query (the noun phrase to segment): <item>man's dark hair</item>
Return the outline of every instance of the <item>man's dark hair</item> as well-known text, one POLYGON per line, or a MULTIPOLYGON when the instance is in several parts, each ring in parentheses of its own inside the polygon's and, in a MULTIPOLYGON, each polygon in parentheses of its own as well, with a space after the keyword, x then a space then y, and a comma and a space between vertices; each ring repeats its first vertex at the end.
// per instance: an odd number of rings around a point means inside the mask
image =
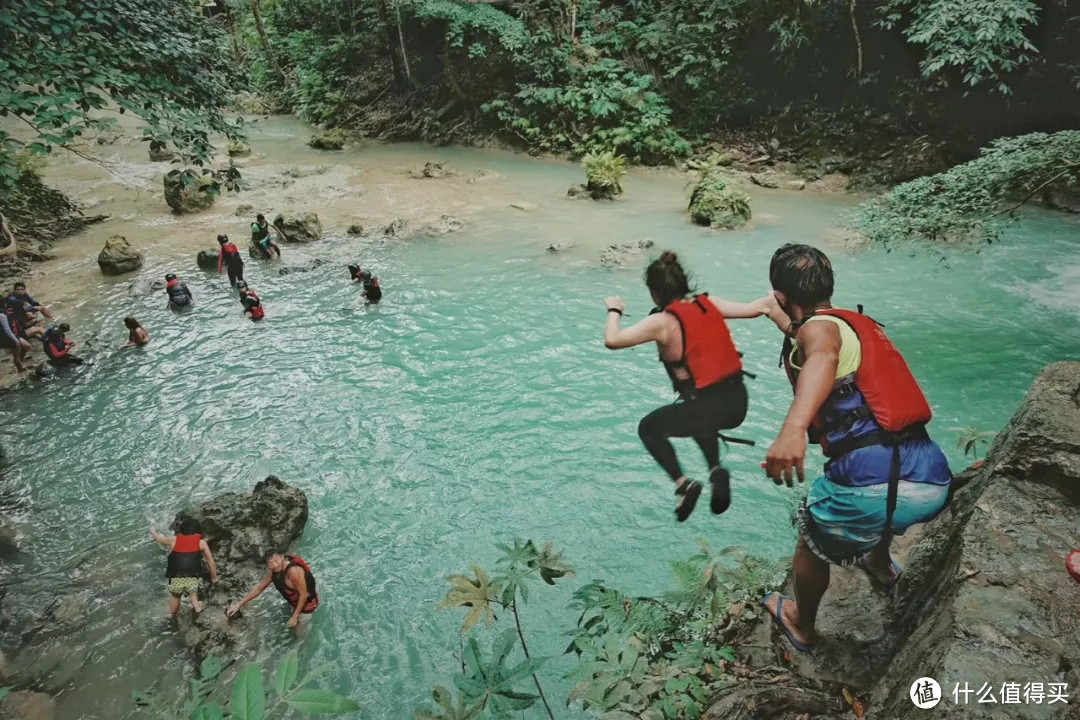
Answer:
POLYGON ((201 534, 201 529, 199 523, 193 518, 185 516, 181 518, 177 526, 177 530, 179 534, 188 535, 201 534))
POLYGON ((264 553, 263 558, 264 563, 268 562, 273 556, 278 555, 284 557, 284 553, 279 550, 271 550, 264 553))
POLYGON ((264 222, 265 218, 263 214, 259 213, 260 214, 257 214, 256 220, 259 222, 264 222))
POLYGON ((775 252, 770 264, 770 281, 773 289, 783 293, 789 303, 806 308, 812 308, 830 299, 834 289, 834 277, 831 263, 825 254, 816 248, 802 244, 786 244, 775 252))
POLYGON ((21 282, 16 282, 14 285, 14 290, 18 291, 21 287, 25 291, 26 285, 25 283, 20 281, 21 282))
POLYGON ((62 333, 66 333, 71 330, 70 325, 66 323, 61 323, 58 327, 58 331, 62 333))

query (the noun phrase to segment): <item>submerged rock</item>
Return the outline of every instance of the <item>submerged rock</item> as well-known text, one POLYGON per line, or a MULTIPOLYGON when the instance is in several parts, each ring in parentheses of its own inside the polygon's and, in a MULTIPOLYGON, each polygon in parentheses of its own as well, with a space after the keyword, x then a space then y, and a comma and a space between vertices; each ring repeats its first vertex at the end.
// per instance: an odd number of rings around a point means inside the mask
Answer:
POLYGON ((453 174, 453 172, 445 168, 446 162, 427 162, 421 167, 413 168, 407 171, 407 175, 415 179, 437 179, 449 176, 453 174))
POLYGON ((793 180, 785 182, 785 188, 790 190, 801 191, 805 189, 807 184, 806 180, 798 179, 793 180))
POLYGON ((243 157, 250 156, 252 151, 250 146, 246 143, 239 141, 231 141, 228 145, 228 153, 230 157, 243 157))
POLYGON ((397 237, 403 235, 409 223, 405 220, 400 218, 396 218, 383 228, 381 234, 387 237, 397 237))
MULTIPOLYGON (((255 585, 266 574, 264 556, 271 552, 284 552, 300 537, 308 517, 308 501, 303 491, 269 475, 249 493, 229 493, 196 507, 179 512, 173 525, 174 530, 183 518, 190 518, 198 522, 219 567, 219 581, 207 598, 204 611, 197 616, 185 609, 178 617, 182 640, 200 660, 211 654, 226 659, 246 643, 257 642, 252 628, 245 628, 244 618, 226 619, 225 609, 255 585)), ((277 598, 266 597, 267 602, 282 602, 277 598)))
POLYGON ((732 229, 745 225, 751 219, 752 215, 749 196, 740 188, 730 182, 715 169, 711 169, 704 172, 692 190, 688 209, 692 221, 696 224, 717 228, 732 229))
POLYGON ((133 249, 125 237, 118 235, 113 235, 106 242, 97 259, 99 266, 105 275, 119 275, 139 269, 143 263, 143 258, 142 254, 133 249))
POLYGON ((358 236, 363 235, 364 229, 362 225, 354 223, 349 225, 346 231, 347 234, 353 236, 358 236))
POLYGON ((576 246, 576 243, 569 241, 557 241, 550 244, 547 248, 547 252, 552 253, 561 253, 567 251, 576 246))
POLYGON ((769 174, 750 174, 749 178, 752 183, 760 187, 771 189, 775 189, 779 188, 779 181, 773 176, 769 174))
POLYGON ((149 159, 154 162, 172 161, 176 156, 176 152, 165 143, 157 142, 151 142, 148 151, 149 159))
POLYGON ((329 263, 328 261, 316 258, 309 261, 303 265, 287 266, 279 269, 279 275, 285 275, 309 272, 329 263))
POLYGON ((602 253, 600 261, 603 267, 623 267, 638 263, 643 259, 648 249, 654 247, 654 241, 646 239, 636 242, 609 245, 602 253))
POLYGON ((253 205, 249 204, 239 204, 234 211, 234 215, 238 217, 251 216, 255 215, 255 209, 253 205))
POLYGON ((517 201, 510 204, 510 207, 525 212, 533 212, 537 210, 539 206, 534 203, 526 201, 517 201))
POLYGON ((426 225, 417 235, 444 235, 453 233, 465 228, 465 222, 462 218, 451 215, 442 215, 438 220, 426 225))
POLYGON ((217 271, 218 267, 218 263, 219 249, 205 249, 199 251, 197 255, 197 264, 200 269, 211 271, 217 271))
POLYGON ((342 150, 349 139, 343 130, 335 128, 336 129, 325 130, 316 134, 309 139, 308 145, 314 149, 327 150, 342 150))
POLYGON ((274 226, 281 230, 287 242, 296 243, 303 243, 316 241, 322 239, 322 227, 318 215, 313 212, 308 212, 301 216, 292 216, 278 215, 273 222, 274 226))

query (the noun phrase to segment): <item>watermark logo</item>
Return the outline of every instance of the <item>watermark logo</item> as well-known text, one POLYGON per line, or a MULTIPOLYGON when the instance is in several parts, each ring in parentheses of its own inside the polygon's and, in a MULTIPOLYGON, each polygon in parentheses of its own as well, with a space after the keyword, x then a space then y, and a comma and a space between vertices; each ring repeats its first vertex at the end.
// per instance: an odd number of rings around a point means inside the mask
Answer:
POLYGON ((934 707, 942 700, 942 694, 940 686, 938 682, 932 678, 928 677, 923 677, 914 681, 910 689, 909 693, 911 700, 915 706, 921 709, 929 709, 934 707))

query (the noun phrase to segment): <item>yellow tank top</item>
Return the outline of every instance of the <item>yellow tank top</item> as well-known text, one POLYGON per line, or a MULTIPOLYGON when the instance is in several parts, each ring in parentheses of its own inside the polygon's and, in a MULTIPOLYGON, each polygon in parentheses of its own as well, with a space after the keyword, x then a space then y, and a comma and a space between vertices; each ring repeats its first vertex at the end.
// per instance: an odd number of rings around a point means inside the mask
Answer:
MULTIPOLYGON (((861 365, 861 344, 854 330, 845 322, 839 318, 827 315, 812 316, 807 322, 820 321, 830 321, 836 324, 840 333, 841 345, 839 353, 836 377, 838 379, 856 372, 861 365)), ((792 368, 797 371, 802 368, 795 361, 799 349, 797 343, 793 345, 789 360, 792 368)))

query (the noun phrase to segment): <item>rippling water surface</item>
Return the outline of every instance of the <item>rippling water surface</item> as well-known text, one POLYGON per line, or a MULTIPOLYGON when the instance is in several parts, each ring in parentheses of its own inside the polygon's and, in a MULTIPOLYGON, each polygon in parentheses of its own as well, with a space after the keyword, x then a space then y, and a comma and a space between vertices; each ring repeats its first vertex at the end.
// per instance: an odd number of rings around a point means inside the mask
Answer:
MULTIPOLYGON (((608 353, 600 342, 604 294, 621 294, 629 301, 628 322, 649 311, 639 270, 603 270, 595 262, 604 243, 649 238, 680 253, 702 290, 746 300, 765 291, 768 257, 782 241, 816 242, 851 204, 811 195, 762 195, 754 209, 763 220, 747 231, 721 234, 694 228, 684 220, 681 181, 648 176, 630 178, 627 200, 611 205, 562 200, 562 191, 579 173, 573 166, 506 155, 406 147, 367 150, 381 161, 409 163, 424 153, 503 172, 513 190, 542 204, 534 214, 508 210, 481 214, 461 234, 403 242, 367 242, 336 235, 317 245, 286 248, 286 264, 320 256, 332 262, 306 274, 277 275, 275 266, 249 262, 249 279, 263 297, 268 317, 260 325, 247 321, 224 279, 183 266, 199 305, 181 317, 165 311, 163 293, 133 297, 124 283, 101 288, 109 297, 74 333, 98 348, 96 365, 3 397, 6 421, 0 435, 12 458, 5 480, 25 497, 28 543, 5 602, 25 617, 49 603, 42 589, 58 578, 91 599, 93 630, 70 646, 81 670, 53 670, 62 717, 117 717, 127 709, 129 690, 186 667, 186 659, 164 618, 163 559, 145 536, 149 521, 164 526, 178 509, 275 474, 304 488, 311 501, 310 522, 298 547, 317 572, 324 601, 301 648, 306 664, 337 660, 336 687, 357 697, 367 718, 402 718, 454 667, 459 615, 435 612, 446 574, 493 561, 493 543, 518 535, 556 543, 579 571, 564 587, 537 592, 524 617, 540 653, 559 654, 574 618, 564 607, 571 588, 597 577, 637 594, 658 593, 670 585, 669 561, 693 553, 698 539, 779 558, 792 550, 791 492, 763 480, 758 465, 791 397, 777 367, 778 335, 767 321, 735 321, 732 332, 759 380, 751 383, 751 411, 741 434, 762 444, 730 454, 735 496, 729 513, 716 519, 704 504, 686 525, 674 524, 672 490, 635 438, 638 418, 672 396, 651 348, 608 353), (384 281, 384 303, 367 308, 346 278, 346 261, 373 266, 384 281), (148 348, 115 354, 125 314, 136 314, 154 337, 148 348), (574 240, 579 246, 564 256, 544 251, 553 240, 574 240)), ((947 266, 931 256, 832 250, 840 304, 865 303, 908 357, 937 412, 932 431, 959 464, 953 426, 1000 429, 1044 362, 1076 356, 1080 311, 1075 219, 1038 215, 980 254, 954 254, 947 266)), ((276 599, 267 596, 254 606, 271 660, 292 645, 276 599)), ((700 479, 705 468, 696 447, 684 441, 678 446, 688 469, 700 479)), ((171 268, 153 259, 141 277, 157 277, 171 268)))

